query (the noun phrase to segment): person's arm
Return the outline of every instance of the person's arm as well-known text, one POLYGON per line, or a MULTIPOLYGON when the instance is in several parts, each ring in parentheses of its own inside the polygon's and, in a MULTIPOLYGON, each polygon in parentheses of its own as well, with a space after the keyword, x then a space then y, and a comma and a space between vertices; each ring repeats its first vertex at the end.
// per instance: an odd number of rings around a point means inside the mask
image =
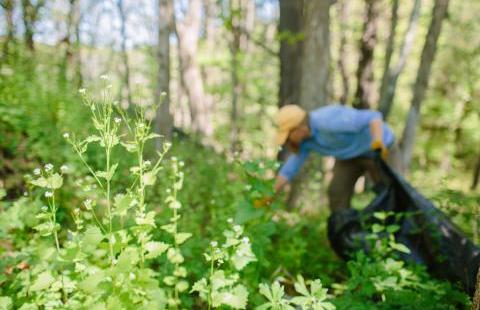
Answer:
POLYGON ((371 120, 369 126, 370 126, 371 144, 371 149, 375 151, 379 149, 381 153, 381 157, 385 160, 387 159, 388 155, 388 150, 387 148, 383 142, 383 122, 381 118, 378 118, 371 120))
POLYGON ((277 174, 276 180, 274 185, 274 189, 276 195, 277 194, 283 190, 283 189, 289 182, 286 178, 279 174, 278 176, 277 174))

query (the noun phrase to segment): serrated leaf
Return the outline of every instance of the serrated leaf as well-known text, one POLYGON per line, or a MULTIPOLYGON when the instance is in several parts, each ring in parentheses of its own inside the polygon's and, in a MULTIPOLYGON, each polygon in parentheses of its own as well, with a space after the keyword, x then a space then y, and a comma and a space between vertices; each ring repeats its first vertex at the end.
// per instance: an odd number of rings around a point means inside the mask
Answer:
POLYGON ((187 290, 189 286, 188 282, 184 280, 182 280, 178 282, 175 287, 176 287, 176 288, 179 292, 183 292, 187 290))
POLYGON ((135 220, 136 224, 139 225, 144 225, 149 226, 156 227, 155 220, 155 215, 156 215, 154 211, 149 211, 143 218, 141 217, 137 217, 135 220))
POLYGON ((57 173, 52 174, 47 180, 47 187, 51 189, 57 189, 61 187, 63 183, 63 178, 57 173))
POLYGON ((163 254, 169 247, 169 245, 163 242, 150 241, 152 242, 146 242, 145 247, 147 253, 145 257, 146 258, 150 259, 155 258, 163 254))
POLYGON ((176 244, 180 245, 184 243, 187 239, 188 239, 193 235, 190 233, 177 233, 175 236, 175 240, 176 244))
POLYGON ((133 200, 131 196, 130 195, 122 194, 117 194, 114 199, 114 204, 115 208, 114 212, 122 216, 126 215, 126 211, 129 209, 133 206, 132 202, 133 200))
POLYGON ((160 228, 171 234, 174 234, 175 233, 175 229, 176 225, 174 224, 164 224, 166 225, 162 225, 160 228))
POLYGON ((156 174, 154 171, 150 171, 143 174, 142 180, 144 184, 144 185, 149 186, 154 185, 156 181, 156 174))
POLYGON ((133 266, 135 266, 138 262, 140 260, 138 252, 136 248, 132 247, 128 247, 119 255, 118 260, 116 267, 117 271, 124 272, 129 272, 133 266))
POLYGON ((137 151, 138 149, 137 145, 136 144, 132 142, 133 143, 128 142, 128 143, 121 142, 121 145, 129 152, 133 153, 137 151))
POLYGON ((49 271, 44 271, 38 275, 37 279, 35 280, 30 288, 31 291, 40 291, 49 288, 51 284, 55 281, 55 279, 51 274, 49 271))
POLYGON ((411 253, 410 249, 406 246, 400 243, 392 242, 389 243, 389 244, 391 248, 392 248, 400 252, 404 253, 409 254, 411 253))
POLYGON ((98 291, 98 290, 97 286, 106 279, 105 275, 103 271, 98 271, 88 276, 83 280, 79 283, 79 288, 86 292, 87 293, 93 293, 98 291))
POLYGON ((212 294, 212 301, 213 305, 218 307, 222 304, 227 305, 235 309, 245 309, 247 305, 248 297, 248 292, 244 285, 238 284, 232 289, 224 292, 212 294))
POLYGON ((31 184, 39 187, 46 188, 48 186, 47 179, 43 177, 40 177, 40 178, 30 181, 31 184))
POLYGON ((256 261, 256 258, 251 249, 251 247, 249 243, 240 243, 231 259, 232 262, 235 268, 240 271, 241 270, 248 264, 251 262, 256 261))
POLYGON ((8 310, 12 309, 13 305, 11 298, 6 296, 1 296, 0 299, 0 310, 8 310))
POLYGON ((82 241, 82 250, 86 252, 86 253, 90 253, 94 252, 97 248, 98 244, 103 240, 104 236, 101 231, 97 226, 88 226, 83 236, 82 241))

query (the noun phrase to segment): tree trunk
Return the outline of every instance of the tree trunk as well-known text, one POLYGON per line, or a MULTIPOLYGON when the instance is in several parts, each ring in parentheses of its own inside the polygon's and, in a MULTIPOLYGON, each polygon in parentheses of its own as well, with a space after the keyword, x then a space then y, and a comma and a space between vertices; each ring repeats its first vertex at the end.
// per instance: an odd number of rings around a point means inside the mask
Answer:
POLYGON ((238 116, 239 112, 238 103, 241 91, 241 86, 239 76, 239 63, 240 49, 242 42, 242 33, 240 29, 241 25, 242 7, 242 0, 230 0, 230 8, 231 30, 232 36, 230 44, 231 62, 231 69, 230 67, 232 89, 231 90, 232 105, 231 112, 231 151, 235 152, 239 150, 239 125, 238 116))
POLYGON ((338 66, 341 78, 342 89, 341 94, 339 99, 341 104, 347 103, 349 94, 349 82, 347 66, 347 54, 346 45, 347 41, 346 36, 346 26, 348 19, 349 0, 340 0, 337 2, 337 6, 340 28, 340 40, 338 60, 338 66))
POLYGON ((371 107, 375 99, 374 96, 374 83, 373 64, 374 50, 377 39, 377 26, 380 0, 366 0, 366 11, 364 19, 363 33, 360 42, 360 58, 357 71, 357 88, 354 101, 354 107, 362 109, 367 109, 371 107))
POLYGON ((192 123, 192 128, 194 132, 209 136, 213 133, 213 128, 211 123, 211 119, 209 102, 205 100, 205 96, 203 82, 200 70, 196 60, 196 55, 198 44, 198 40, 201 18, 201 0, 189 0, 189 4, 188 11, 183 21, 176 23, 176 29, 178 40, 180 68, 182 73, 181 76, 186 93, 188 98, 192 123))
POLYGON ((423 49, 415 83, 413 87, 413 95, 411 105, 399 147, 400 147, 399 160, 397 167, 401 173, 405 173, 409 168, 412 156, 416 133, 416 128, 420 118, 420 110, 421 104, 425 96, 427 89, 432 65, 436 51, 438 39, 441 31, 442 23, 447 14, 449 0, 436 0, 433 9, 431 22, 428 31, 423 49))
MULTIPOLYGON (((329 75, 330 43, 330 34, 329 30, 330 18, 329 12, 331 0, 319 0, 317 1, 304 1, 305 9, 304 30, 305 38, 303 43, 301 84, 300 99, 299 104, 305 109, 310 111, 327 103, 327 87, 329 75)), ((305 165, 296 180, 293 184, 289 199, 289 207, 297 206, 313 174, 320 169, 320 161, 313 163, 311 157, 305 165)))
POLYGON ((393 68, 390 67, 390 62, 385 64, 386 71, 382 80, 382 85, 380 93, 380 100, 379 109, 382 113, 385 119, 387 118, 390 112, 395 94, 398 79, 404 67, 409 54, 413 46, 415 36, 419 17, 420 14, 421 0, 415 0, 413 8, 410 17, 408 26, 402 44, 397 65, 393 68))
POLYGON ((0 5, 3 9, 5 13, 6 27, 7 25, 5 40, 3 44, 2 63, 7 59, 10 54, 10 47, 14 40, 15 25, 14 24, 13 14, 15 5, 15 0, 1 0, 0 5))
POLYGON ((132 105, 131 89, 130 84, 130 72, 128 55, 126 45, 126 39, 127 41, 126 32, 126 28, 127 18, 125 10, 124 1, 122 0, 116 0, 117 7, 120 19, 120 34, 121 60, 122 58, 124 72, 123 73, 123 79, 121 89, 120 88, 121 100, 123 97, 123 87, 125 90, 128 106, 131 107, 132 105))
POLYGON ((280 40, 280 49, 279 53, 280 63, 280 79, 278 103, 280 107, 287 104, 299 104, 300 94, 301 67, 302 45, 301 35, 302 31, 303 11, 303 0, 279 0, 280 11, 278 31, 280 40))
POLYGON ((156 124, 157 132, 164 137, 163 141, 159 140, 157 142, 157 149, 161 149, 163 144, 162 142, 166 140, 171 142, 173 129, 173 122, 170 110, 170 36, 173 24, 173 4, 171 0, 159 0, 158 23, 158 35, 157 58, 158 66, 157 79, 157 83, 155 91, 155 104, 159 105, 156 118, 156 124))
POLYGON ((34 41, 33 39, 35 26, 38 17, 38 13, 41 8, 45 4, 45 0, 39 0, 35 5, 29 0, 21 0, 23 15, 24 33, 24 37, 25 43, 27 47, 30 51, 35 51, 34 41))

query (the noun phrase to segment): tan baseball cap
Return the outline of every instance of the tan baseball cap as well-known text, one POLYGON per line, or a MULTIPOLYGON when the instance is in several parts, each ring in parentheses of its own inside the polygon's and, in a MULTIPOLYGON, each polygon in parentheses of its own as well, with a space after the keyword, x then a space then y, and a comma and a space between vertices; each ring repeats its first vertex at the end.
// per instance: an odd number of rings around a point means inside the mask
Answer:
POLYGON ((277 127, 277 130, 275 139, 275 143, 279 145, 283 145, 286 141, 291 130, 299 126, 305 118, 308 113, 303 109, 297 105, 286 105, 281 107, 277 114, 275 119, 277 127))

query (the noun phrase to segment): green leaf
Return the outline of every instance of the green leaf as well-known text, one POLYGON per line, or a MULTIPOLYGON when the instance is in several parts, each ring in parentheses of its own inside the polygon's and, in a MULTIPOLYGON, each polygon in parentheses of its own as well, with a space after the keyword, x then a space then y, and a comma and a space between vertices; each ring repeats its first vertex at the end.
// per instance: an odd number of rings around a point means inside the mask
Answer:
POLYGON ((39 187, 43 188, 47 188, 48 185, 47 180, 46 178, 42 177, 39 178, 31 181, 30 182, 31 184, 36 186, 39 187))
POLYGON ((118 260, 116 267, 116 270, 120 272, 129 272, 139 261, 140 260, 137 248, 132 247, 128 247, 119 255, 118 260))
POLYGON ((131 196, 127 194, 117 194, 114 199, 114 204, 115 208, 114 212, 119 215, 121 216, 125 216, 127 211, 133 206, 132 202, 133 200, 131 196))
POLYGON ((398 251, 403 253, 410 254, 411 252, 409 248, 404 245, 400 243, 393 242, 389 242, 390 247, 398 251))
POLYGON ((155 133, 151 133, 145 137, 144 140, 146 141, 151 139, 163 137, 160 135, 155 133))
POLYGON ((213 305, 218 307, 222 304, 227 305, 235 309, 245 309, 247 305, 248 297, 248 292, 244 285, 238 284, 232 289, 222 292, 216 292, 212 293, 212 299, 213 305))
POLYGON ((129 152, 133 153, 137 151, 138 149, 137 145, 133 142, 126 143, 122 142, 121 141, 121 145, 129 152))
POLYGON ((11 298, 6 296, 1 296, 0 299, 0 310, 8 310, 12 309, 13 305, 11 298))
POLYGON ((104 171, 98 171, 95 173, 97 176, 98 177, 103 178, 108 181, 110 181, 112 178, 118 166, 118 163, 116 163, 111 166, 109 171, 108 172, 104 171))
POLYGON ((155 215, 156 215, 154 211, 149 211, 143 218, 141 217, 136 217, 135 222, 136 220, 137 225, 144 225, 149 226, 156 227, 155 220, 155 215))
POLYGON ((142 180, 144 184, 144 185, 149 186, 154 185, 156 181, 156 175, 155 171, 150 171, 143 174, 142 180))
POLYGON ((249 243, 244 243, 242 242, 236 249, 236 250, 234 254, 231 258, 231 260, 234 266, 237 270, 242 270, 245 266, 251 262, 256 261, 256 258, 251 249, 251 247, 249 243))
POLYGON ((63 178, 57 173, 52 174, 47 180, 47 188, 53 189, 57 189, 61 187, 63 183, 63 178))
POLYGON ((170 247, 167 252, 167 259, 173 264, 180 264, 184 262, 184 258, 180 251, 180 250, 173 248, 170 247))
POLYGON ((179 292, 183 292, 187 290, 189 286, 188 282, 184 280, 182 280, 178 282, 175 287, 176 287, 176 288, 179 292))
POLYGON ((144 257, 150 259, 155 258, 163 254, 169 247, 169 245, 163 242, 150 241, 152 242, 146 242, 145 246, 146 252, 147 250, 147 255, 144 257))
POLYGON ((44 271, 38 275, 37 279, 35 280, 30 288, 31 291, 39 291, 44 290, 50 287, 50 286, 55 280, 55 278, 53 277, 49 271, 44 271))
POLYGON ((176 225, 174 224, 165 224, 167 225, 162 225, 160 228, 171 234, 174 234, 175 233, 175 229, 176 225))
POLYGON ((385 227, 382 225, 376 223, 371 226, 373 234, 374 233, 378 233, 384 231, 385 227))
POLYGON ((180 245, 184 243, 187 239, 188 239, 193 235, 190 233, 177 233, 175 236, 175 240, 176 244, 180 245))
POLYGON ((79 283, 79 288, 89 294, 97 292, 98 290, 97 286, 102 282, 106 280, 106 278, 104 272, 100 270, 99 270, 95 272, 95 273, 88 276, 83 280, 79 283))
POLYGON ((104 236, 99 228, 96 226, 90 225, 92 226, 88 226, 83 236, 82 241, 82 250, 86 252, 87 253, 93 253, 97 248, 99 244, 104 238, 104 236))

